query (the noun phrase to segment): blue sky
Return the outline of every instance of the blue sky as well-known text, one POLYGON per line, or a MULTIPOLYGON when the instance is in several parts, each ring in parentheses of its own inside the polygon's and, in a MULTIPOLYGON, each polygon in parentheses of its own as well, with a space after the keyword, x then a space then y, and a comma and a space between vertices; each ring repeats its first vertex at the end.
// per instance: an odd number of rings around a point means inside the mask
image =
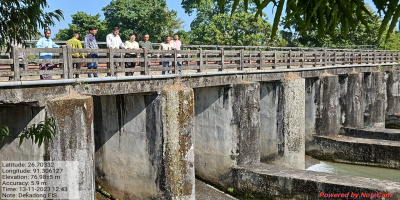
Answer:
MULTIPOLYGON (((64 13, 64 20, 61 21, 55 24, 57 26, 51 27, 52 31, 52 38, 57 33, 59 29, 63 29, 68 27, 68 25, 72 20, 71 15, 79 11, 82 11, 92 15, 98 14, 98 13, 102 15, 104 13, 100 10, 104 7, 108 5, 111 0, 84 0, 86 1, 78 0, 48 0, 49 8, 45 11, 49 11, 57 9, 61 9, 64 13)), ((185 14, 180 4, 182 0, 166 0, 168 6, 170 10, 176 10, 178 14, 178 17, 184 21, 183 29, 187 31, 190 30, 190 24, 195 16, 189 16, 185 14)), ((274 14, 272 5, 270 5, 263 11, 268 15, 268 20, 272 25, 273 19, 274 14)), ((373 4, 371 0, 365 0, 365 2, 369 4, 374 10, 375 8, 373 4)))

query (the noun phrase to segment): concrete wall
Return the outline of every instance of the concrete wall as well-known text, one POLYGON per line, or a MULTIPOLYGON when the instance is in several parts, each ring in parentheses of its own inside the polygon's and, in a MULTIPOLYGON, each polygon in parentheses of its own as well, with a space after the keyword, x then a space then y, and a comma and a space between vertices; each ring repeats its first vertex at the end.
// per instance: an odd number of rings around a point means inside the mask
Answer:
POLYGON ((19 147, 19 138, 10 138, 13 137, 17 137, 21 134, 23 129, 28 126, 38 123, 45 120, 46 114, 45 109, 40 107, 32 107, 28 105, 16 104, 18 105, 4 105, 0 106, 0 123, 9 127, 11 137, 5 139, 4 141, 0 142, 0 160, 3 161, 44 161, 45 147, 43 144, 40 148, 34 144, 29 139, 23 142, 23 144, 19 147))
POLYGON ((283 142, 282 131, 282 86, 282 82, 261 82, 260 85, 260 156, 262 162, 267 162, 272 161, 278 157, 278 146, 281 146, 283 142))
POLYGON ((258 83, 239 83, 225 87, 212 87, 195 89, 195 134, 196 139, 195 148, 195 165, 196 175, 206 180, 222 186, 227 187, 231 184, 231 168, 240 165, 251 165, 259 162, 260 158, 259 149, 259 130, 259 111, 260 87, 258 83))

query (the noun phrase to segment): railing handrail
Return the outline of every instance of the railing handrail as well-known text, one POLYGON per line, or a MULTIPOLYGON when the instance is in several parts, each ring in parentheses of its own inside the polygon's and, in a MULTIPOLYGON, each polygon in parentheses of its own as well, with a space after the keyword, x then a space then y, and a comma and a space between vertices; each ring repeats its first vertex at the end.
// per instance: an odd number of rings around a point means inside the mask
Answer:
POLYGON ((242 71, 248 69, 262 70, 266 68, 276 69, 280 67, 289 68, 298 67, 303 68, 307 67, 328 66, 372 64, 397 64, 399 61, 399 52, 382 50, 327 50, 329 49, 309 51, 293 49, 283 51, 271 50, 267 51, 259 50, 227 50, 223 48, 219 50, 205 50, 201 48, 197 50, 132 50, 122 49, 118 50, 112 49, 73 49, 69 46, 64 45, 59 48, 50 49, 44 48, 21 48, 13 46, 9 59, 0 59, 0 65, 5 65, 12 66, 8 69, 0 70, 0 76, 5 77, 11 77, 18 82, 22 76, 49 74, 60 74, 62 79, 73 79, 75 74, 100 73, 106 73, 111 77, 115 76, 115 73, 126 73, 139 72, 143 75, 150 75, 152 71, 161 71, 165 70, 160 63, 170 62, 173 67, 167 70, 172 70, 176 74, 180 73, 179 63, 186 62, 181 70, 195 70, 200 73, 209 70, 225 71, 228 69, 234 69, 242 71), (42 62, 47 63, 60 64, 60 69, 52 71, 44 70, 30 70, 28 64, 31 63, 40 63, 42 62), (95 70, 83 69, 74 69, 73 65, 77 63, 88 63, 92 62, 107 63, 107 68, 100 68, 95 70), (73 54, 80 53, 86 55, 94 52, 99 53, 101 58, 73 58, 73 54), (59 57, 51 59, 40 59, 37 54, 50 52, 59 57), (125 63, 140 63, 140 67, 135 65, 131 68, 125 67, 125 63), (115 61, 121 63, 121 67, 114 68, 115 61), (133 53, 139 57, 124 57, 133 53), (114 56, 116 55, 123 55, 119 58, 114 56), (17 67, 22 64, 23 68, 17 67), (23 57, 21 60, 21 53, 23 57))

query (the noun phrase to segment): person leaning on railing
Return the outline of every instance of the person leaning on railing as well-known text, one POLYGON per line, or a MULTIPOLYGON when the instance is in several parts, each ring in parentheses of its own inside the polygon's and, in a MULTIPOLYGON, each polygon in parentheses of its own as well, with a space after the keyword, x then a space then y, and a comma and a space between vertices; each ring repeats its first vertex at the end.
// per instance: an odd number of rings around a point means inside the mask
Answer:
MULTIPOLYGON (((65 43, 73 48, 75 48, 82 49, 82 45, 80 39, 79 41, 80 34, 78 32, 74 32, 72 38, 65 43)), ((84 54, 82 53, 75 53, 71 55, 73 56, 71 57, 76 58, 85 58, 84 54)), ((82 63, 74 63, 74 66, 77 68, 75 69, 80 69, 82 65, 82 63)), ((77 74, 76 73, 75 78, 79 78, 79 74, 77 74)))
MULTIPOLYGON (((97 33, 97 27, 93 26, 90 26, 89 28, 89 32, 85 37, 84 43, 85 49, 99 49, 98 46, 95 36, 97 33)), ((97 69, 98 65, 98 63, 96 62, 93 62, 89 63, 87 68, 90 69, 97 69)), ((98 58, 98 53, 96 52, 92 52, 88 54, 89 59, 90 58, 98 58)), ((94 77, 98 77, 97 73, 93 73, 94 77)), ((88 75, 89 79, 90 78, 92 77, 90 72, 88 75)))
MULTIPOLYGON (((139 44, 140 48, 146 49, 149 50, 153 50, 153 48, 152 44, 149 40, 149 35, 147 32, 145 35, 144 33, 143 41, 139 41, 139 44)), ((147 57, 151 57, 151 54, 149 53, 148 52, 147 57)), ((149 61, 148 66, 149 67, 150 67, 151 63, 149 61)), ((145 54, 144 56, 146 56, 145 54)))
MULTIPOLYGON (((49 29, 45 29, 44 32, 45 37, 40 38, 36 44, 35 47, 38 48, 59 48, 59 45, 55 44, 52 39, 50 39, 51 34, 51 30, 49 29)), ((42 70, 51 70, 53 69, 53 65, 50 63, 43 63, 39 64, 39 69, 42 70)), ((40 53, 39 55, 39 59, 52 59, 52 53, 40 53)), ((44 75, 40 75, 40 79, 51 79, 53 75, 49 74, 42 74, 44 75)))
MULTIPOLYGON (((167 35, 166 37, 165 35, 165 42, 161 43, 159 49, 160 50, 171 50, 175 49, 175 47, 173 43, 171 41, 171 36, 167 35)), ((170 52, 168 53, 163 53, 163 58, 172 58, 172 53, 170 52)), ((171 67, 171 62, 163 62, 162 65, 164 67, 171 67)), ((168 74, 171 74, 171 70, 168 70, 168 74)), ((165 73, 165 71, 162 71, 163 76, 165 73)))
MULTIPOLYGON (((116 50, 121 48, 122 49, 126 49, 126 48, 119 35, 119 29, 118 27, 114 27, 111 33, 106 36, 106 41, 108 49, 109 48, 115 49, 116 50)), ((114 53, 114 58, 120 58, 121 56, 121 54, 119 53, 114 53)), ((119 62, 114 62, 114 67, 117 68, 119 64, 117 63, 119 62)), ((116 76, 116 73, 115 74, 116 76)))
MULTIPOLYGON (((134 35, 136 34, 130 34, 129 37, 130 40, 126 41, 125 43, 125 47, 128 49, 135 50, 140 50, 138 42, 135 41, 136 36, 134 35)), ((140 55, 141 54, 137 55, 134 53, 126 53, 125 56, 125 58, 136 58, 140 56, 140 55)), ((135 67, 136 63, 134 62, 126 62, 125 65, 126 68, 130 68, 135 67)), ((125 75, 128 76, 133 76, 133 72, 126 72, 125 75)))

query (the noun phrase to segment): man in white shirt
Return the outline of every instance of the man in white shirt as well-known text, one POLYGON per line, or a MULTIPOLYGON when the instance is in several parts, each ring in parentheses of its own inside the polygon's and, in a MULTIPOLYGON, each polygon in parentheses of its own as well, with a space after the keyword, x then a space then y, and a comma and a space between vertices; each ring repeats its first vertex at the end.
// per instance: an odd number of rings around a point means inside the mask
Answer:
MULTIPOLYGON (((118 27, 114 27, 111 33, 106 36, 106 41, 108 49, 109 48, 116 49, 116 50, 122 48, 120 49, 124 49, 126 48, 119 35, 119 29, 118 27)), ((114 56, 114 58, 120 58, 120 53, 115 53, 114 56)), ((117 62, 114 62, 114 66, 117 67, 117 62)))
MULTIPOLYGON (((167 35, 165 38, 165 42, 161 43, 159 49, 160 50, 170 50, 170 52, 168 53, 163 53, 163 58, 172 58, 172 50, 176 48, 175 47, 173 43, 171 43, 171 36, 167 35)), ((171 63, 169 62, 164 62, 162 63, 163 67, 170 67, 171 65, 171 63)), ((163 76, 165 73, 165 71, 162 71, 163 76)), ((168 72, 169 73, 171 73, 170 69, 168 72)))
MULTIPOLYGON (((125 43, 125 47, 128 49, 135 50, 139 50, 139 43, 135 41, 136 36, 134 35, 136 34, 130 34, 129 37, 130 40, 126 41, 125 43)), ((136 66, 136 62, 126 62, 125 64, 125 68, 129 68, 134 67, 136 66)), ((125 56, 125 58, 136 58, 139 56, 134 53, 126 53, 125 56)), ((133 72, 126 72, 125 75, 128 76, 133 76, 133 72)))

